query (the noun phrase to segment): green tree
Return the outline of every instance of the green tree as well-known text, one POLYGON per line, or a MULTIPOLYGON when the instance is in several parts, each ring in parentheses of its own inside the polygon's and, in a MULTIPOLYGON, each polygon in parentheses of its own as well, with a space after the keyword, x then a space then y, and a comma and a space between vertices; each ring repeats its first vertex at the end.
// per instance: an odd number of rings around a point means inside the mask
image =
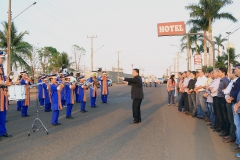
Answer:
MULTIPOLYGON (((198 4, 191 4, 185 7, 188 10, 190 10, 190 17, 193 18, 200 19, 204 17, 208 22, 209 26, 208 27, 208 35, 209 38, 212 42, 212 23, 216 21, 217 20, 226 19, 236 22, 237 20, 231 13, 225 12, 221 12, 221 9, 227 5, 233 4, 231 3, 234 1, 230 0, 200 0, 198 4)), ((213 66, 213 49, 211 46, 209 51, 210 59, 210 66, 213 66)))
POLYGON ((225 57, 223 56, 217 56, 216 62, 215 65, 216 68, 225 67, 226 67, 225 64, 225 57))
POLYGON ((63 52, 61 53, 57 56, 52 57, 51 59, 51 63, 49 67, 49 70, 50 68, 51 72, 55 72, 55 73, 60 70, 63 65, 65 65, 69 71, 73 71, 75 70, 71 68, 71 66, 73 63, 72 64, 71 59, 66 52, 63 52))
MULTIPOLYGON (((193 26, 195 31, 198 32, 204 31, 203 32, 204 36, 207 36, 207 31, 209 24, 208 26, 208 22, 204 16, 204 11, 203 13, 202 8, 198 7, 200 8, 197 8, 196 12, 200 12, 197 14, 201 15, 199 19, 191 19, 187 21, 188 26, 189 25, 192 25, 193 26)), ((207 42, 206 38, 203 37, 203 41, 204 57, 204 66, 207 66, 207 52, 208 54, 207 42)))
POLYGON ((214 43, 216 44, 218 48, 217 47, 218 55, 219 57, 220 55, 220 48, 221 46, 223 50, 224 48, 223 42, 227 41, 229 39, 224 38, 223 39, 221 34, 217 35, 219 36, 214 36, 214 43))
MULTIPOLYGON (((26 31, 18 33, 17 29, 14 23, 12 21, 11 32, 11 70, 13 66, 16 70, 20 65, 21 69, 25 68, 25 69, 29 68, 29 66, 26 62, 24 58, 27 57, 29 57, 31 53, 32 47, 30 44, 24 41, 23 40, 24 36, 30 34, 26 31)), ((6 53, 7 51, 7 39, 8 33, 7 35, 8 28, 8 24, 7 22, 3 22, 2 24, 3 28, 3 31, 0 30, 0 49, 5 51, 6 53)))

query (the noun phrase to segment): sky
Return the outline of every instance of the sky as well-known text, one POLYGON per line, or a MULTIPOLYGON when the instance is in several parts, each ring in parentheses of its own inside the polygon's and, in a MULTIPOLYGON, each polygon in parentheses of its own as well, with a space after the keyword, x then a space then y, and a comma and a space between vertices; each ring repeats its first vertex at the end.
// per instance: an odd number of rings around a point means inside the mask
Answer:
MULTIPOLYGON (((36 0, 35 0, 12 0, 12 17, 16 16, 35 1, 37 4, 32 6, 16 18, 14 22, 17 28, 21 32, 26 30, 30 33, 23 39, 37 47, 51 46, 56 48, 60 52, 66 51, 72 57, 72 46, 75 44, 86 49, 86 53, 81 62, 81 66, 85 64, 87 69, 91 67, 90 50, 90 40, 87 36, 98 36, 93 39, 94 61, 94 69, 101 67, 105 70, 110 70, 114 67, 118 67, 118 57, 116 52, 120 50, 120 67, 127 73, 131 73, 132 64, 134 68, 140 68, 140 74, 150 75, 153 74, 159 77, 166 73, 166 69, 174 70, 173 63, 179 48, 181 36, 163 37, 158 37, 157 32, 157 23, 181 21, 186 21, 190 19, 188 10, 184 8, 191 3, 198 3, 198 0, 123 0, 36 0)), ((219 20, 213 23, 213 36, 217 36, 221 34, 225 37, 227 32, 232 32, 240 27, 240 0, 234 0, 233 4, 222 9, 223 12, 231 12, 238 20, 237 24, 227 20, 219 20)), ((8 0, 0 0, 0 22, 7 21, 8 0)), ((230 43, 233 43, 236 49, 236 53, 239 54, 240 47, 239 45, 240 29, 229 36, 230 43)), ((186 56, 186 52, 182 52, 180 60, 180 71, 187 70, 186 56)), ((190 26, 186 26, 187 32, 190 26)), ((0 24, 0 31, 2 27, 0 24)))

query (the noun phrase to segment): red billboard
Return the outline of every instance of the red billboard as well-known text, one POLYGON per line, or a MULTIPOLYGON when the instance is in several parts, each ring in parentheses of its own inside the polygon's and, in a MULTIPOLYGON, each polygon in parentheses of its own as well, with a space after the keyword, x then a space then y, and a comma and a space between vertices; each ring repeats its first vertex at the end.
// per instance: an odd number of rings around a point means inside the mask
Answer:
POLYGON ((159 23, 157 24, 158 32, 158 36, 168 36, 181 35, 186 34, 185 23, 184 21, 179 21, 181 22, 173 22, 163 23, 159 23))

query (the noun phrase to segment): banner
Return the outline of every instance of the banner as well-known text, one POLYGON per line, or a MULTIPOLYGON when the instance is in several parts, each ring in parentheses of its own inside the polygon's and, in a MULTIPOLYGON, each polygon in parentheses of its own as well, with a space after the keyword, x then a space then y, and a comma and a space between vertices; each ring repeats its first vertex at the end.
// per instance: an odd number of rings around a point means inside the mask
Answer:
POLYGON ((202 69, 202 55, 200 54, 195 54, 194 57, 194 66, 195 70, 200 69, 202 69))

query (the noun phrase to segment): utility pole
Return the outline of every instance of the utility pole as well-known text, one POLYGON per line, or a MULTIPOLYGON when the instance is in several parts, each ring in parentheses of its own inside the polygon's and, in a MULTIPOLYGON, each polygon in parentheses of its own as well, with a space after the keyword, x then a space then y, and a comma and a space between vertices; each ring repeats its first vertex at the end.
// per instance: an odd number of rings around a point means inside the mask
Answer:
POLYGON ((174 76, 176 73, 176 63, 177 59, 175 57, 174 59, 174 76))
POLYGON ((171 75, 171 64, 169 67, 169 78, 171 75))
MULTIPOLYGON (((120 63, 119 58, 119 53, 121 53, 121 51, 117 51, 116 53, 118 53, 118 77, 120 77, 119 72, 120 63)), ((119 80, 118 78, 118 82, 119 84, 119 80)))
POLYGON ((226 32, 228 35, 228 45, 227 49, 228 53, 228 68, 227 66, 228 70, 228 75, 230 72, 230 50, 229 41, 229 37, 231 33, 232 32, 226 32))
POLYGON ((177 56, 177 71, 179 74, 179 65, 180 53, 178 51, 177 56))
POLYGON ((7 46, 7 50, 8 58, 7 63, 8 61, 7 68, 7 72, 10 73, 11 69, 11 0, 9 0, 8 11, 8 37, 7 42, 8 40, 7 46))
POLYGON ((132 65, 132 71, 133 69, 133 63, 132 65))
POLYGON ((97 34, 96 36, 88 36, 86 37, 91 39, 91 71, 93 71, 93 38, 97 38, 97 34))
POLYGON ((190 66, 189 59, 190 51, 189 40, 189 36, 187 36, 187 70, 189 70, 190 66))

